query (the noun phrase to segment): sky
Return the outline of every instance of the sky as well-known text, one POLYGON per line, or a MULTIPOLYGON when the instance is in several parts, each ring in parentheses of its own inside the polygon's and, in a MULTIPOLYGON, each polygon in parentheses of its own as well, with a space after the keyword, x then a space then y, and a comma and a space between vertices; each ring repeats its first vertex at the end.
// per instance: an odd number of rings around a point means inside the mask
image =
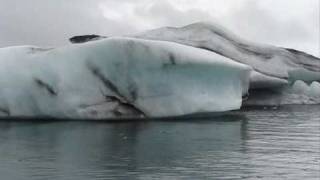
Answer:
POLYGON ((75 35, 92 34, 96 34, 108 36, 116 36, 132 34, 164 26, 181 26, 201 21, 212 22, 220 25, 237 35, 247 40, 302 50, 319 57, 320 55, 320 0, 0 0, 0 47, 16 45, 59 46, 67 45, 69 38, 75 35))

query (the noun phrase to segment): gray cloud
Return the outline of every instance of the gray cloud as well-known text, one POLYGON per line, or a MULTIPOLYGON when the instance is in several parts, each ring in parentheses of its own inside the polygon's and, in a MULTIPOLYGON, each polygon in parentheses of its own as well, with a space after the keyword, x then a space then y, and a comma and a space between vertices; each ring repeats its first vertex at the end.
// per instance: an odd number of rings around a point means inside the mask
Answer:
POLYGON ((65 0, 57 0, 53 1, 47 0, 39 0, 25 1, 13 0, 5 1, 1 0, 0 5, 0 46, 16 45, 23 44, 32 44, 39 45, 52 46, 67 44, 67 39, 73 35, 97 33, 98 34, 109 34, 114 35, 114 32, 123 33, 127 30, 127 26, 107 19, 102 16, 102 12, 98 8, 98 4, 100 0, 83 1, 77 0, 63 1, 65 0))
MULTIPOLYGON (((307 51, 316 55, 320 55, 319 48, 320 39, 319 34, 319 10, 318 6, 314 6, 311 10, 302 8, 298 9, 291 9, 286 6, 278 7, 278 11, 270 11, 267 6, 263 6, 256 0, 247 0, 246 5, 241 8, 235 10, 226 17, 228 24, 226 25, 232 29, 236 29, 237 33, 250 40, 282 46, 295 48, 307 51), (302 15, 301 12, 297 13, 293 10, 300 10, 304 11, 302 15)), ((301 3, 301 0, 292 0, 292 2, 296 1, 301 3)))
POLYGON ((27 44, 31 44, 43 46, 57 46, 67 44, 67 39, 73 35, 86 34, 92 34, 115 35, 128 34, 153 28, 164 26, 180 26, 198 21, 210 21, 218 23, 225 26, 236 34, 247 39, 255 41, 300 49, 319 56, 319 4, 318 0, 297 0, 239 0, 236 2, 233 0, 225 0, 223 3, 219 0, 200 0, 196 1, 188 0, 173 0, 169 1, 163 0, 85 0, 31 0, 27 1, 21 0, 0 0, 0 47, 14 45, 27 44))

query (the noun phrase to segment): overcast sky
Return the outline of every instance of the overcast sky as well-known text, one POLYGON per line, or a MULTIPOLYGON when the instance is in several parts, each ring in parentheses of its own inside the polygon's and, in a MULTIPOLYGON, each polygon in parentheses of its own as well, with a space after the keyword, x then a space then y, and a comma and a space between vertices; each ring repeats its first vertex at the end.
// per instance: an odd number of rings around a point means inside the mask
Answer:
POLYGON ((320 56, 320 7, 320 0, 0 0, 0 47, 27 44, 43 46, 58 46, 68 44, 68 38, 75 35, 88 34, 98 34, 110 36, 134 33, 163 26, 180 26, 200 21, 208 21, 222 25, 234 33, 246 39, 271 44, 303 50, 314 55, 320 56))

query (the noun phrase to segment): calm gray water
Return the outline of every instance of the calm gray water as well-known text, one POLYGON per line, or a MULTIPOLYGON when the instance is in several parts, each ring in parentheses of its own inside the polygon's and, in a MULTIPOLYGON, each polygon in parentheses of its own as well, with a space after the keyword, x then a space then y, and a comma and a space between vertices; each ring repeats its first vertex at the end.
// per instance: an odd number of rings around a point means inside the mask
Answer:
POLYGON ((0 121, 0 180, 49 179, 59 180, 122 179, 258 179, 320 179, 320 106, 293 106, 279 109, 253 110, 243 111, 232 116, 215 117, 204 119, 189 119, 185 121, 154 121, 117 123, 95 122, 18 122, 0 121))

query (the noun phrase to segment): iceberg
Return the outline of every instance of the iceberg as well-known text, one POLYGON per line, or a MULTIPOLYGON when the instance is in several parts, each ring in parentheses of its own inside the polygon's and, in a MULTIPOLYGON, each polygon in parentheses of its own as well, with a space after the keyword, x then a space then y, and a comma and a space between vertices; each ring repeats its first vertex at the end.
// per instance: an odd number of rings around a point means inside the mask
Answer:
POLYGON ((122 37, 114 37, 80 44, 74 44, 63 47, 47 49, 31 46, 24 46, 0 48, 0 117, 43 117, 89 119, 159 117, 178 116, 201 113, 221 112, 239 109, 242 103, 242 97, 248 93, 250 76, 252 68, 212 52, 172 42, 156 41, 122 37))
POLYGON ((45 117, 79 119, 90 119, 164 117, 180 116, 207 113, 222 112, 239 109, 243 106, 275 106, 287 104, 320 104, 320 59, 313 56, 297 50, 255 43, 244 40, 229 32, 220 26, 209 23, 196 23, 179 28, 166 27, 137 34, 118 37, 113 37, 94 35, 75 36, 69 39, 73 44, 57 48, 43 48, 32 46, 21 46, 0 48, 0 117, 45 117))

